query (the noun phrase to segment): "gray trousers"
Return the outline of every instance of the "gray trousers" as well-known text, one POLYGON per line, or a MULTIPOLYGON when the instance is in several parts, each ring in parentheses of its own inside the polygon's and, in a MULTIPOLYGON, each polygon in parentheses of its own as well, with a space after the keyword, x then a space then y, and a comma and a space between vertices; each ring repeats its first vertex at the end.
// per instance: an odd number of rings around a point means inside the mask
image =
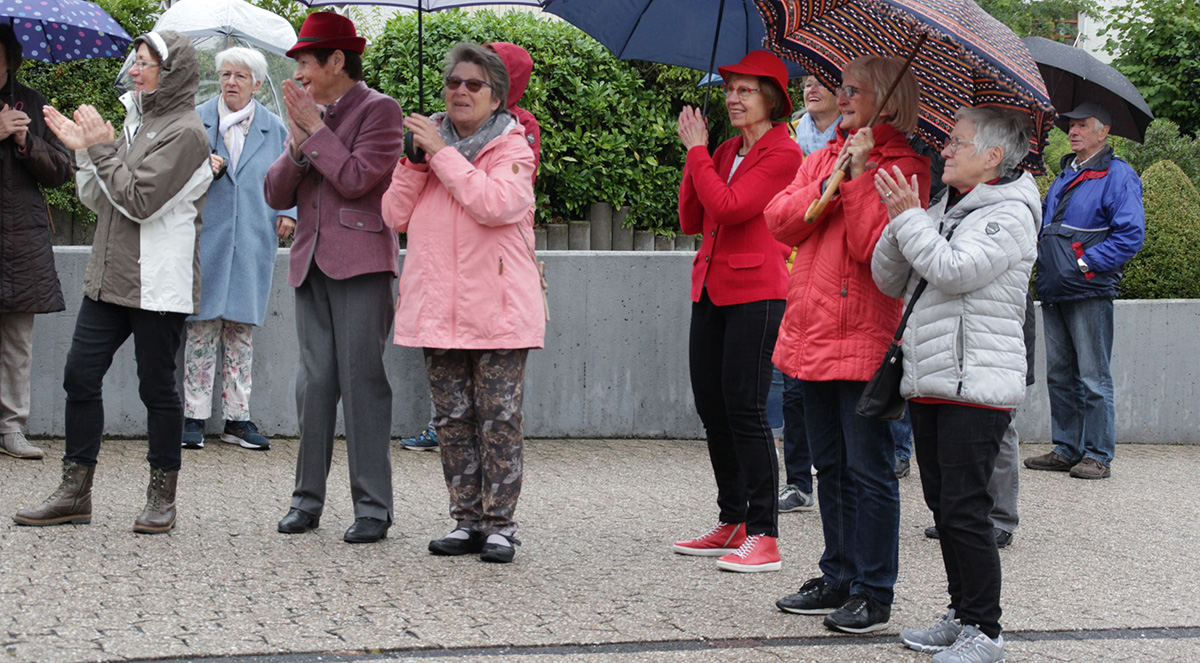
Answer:
POLYGON ((1017 527, 1019 520, 1018 507, 1019 479, 1018 468, 1020 464, 1019 445, 1019 437, 1015 424, 1015 412, 1012 417, 1001 441, 993 472, 987 490, 994 503, 989 517, 993 527, 1012 533, 1017 527))
POLYGON ((30 410, 30 382, 32 359, 34 313, 5 313, 0 315, 0 434, 23 432, 30 410))
POLYGON ((372 273, 341 280, 329 278, 313 263, 305 282, 295 290, 296 321, 300 353, 296 390, 300 442, 291 507, 316 515, 322 514, 326 493, 326 482, 332 459, 338 400, 342 401, 351 490, 355 517, 371 517, 391 523, 393 499, 390 448, 392 392, 382 359, 393 320, 394 281, 390 273, 372 273))

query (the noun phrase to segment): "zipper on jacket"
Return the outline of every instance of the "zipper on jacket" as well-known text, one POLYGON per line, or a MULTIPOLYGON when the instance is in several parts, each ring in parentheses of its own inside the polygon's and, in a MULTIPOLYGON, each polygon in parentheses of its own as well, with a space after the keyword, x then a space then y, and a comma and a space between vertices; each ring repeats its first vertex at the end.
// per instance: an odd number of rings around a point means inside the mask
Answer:
POLYGON ((963 317, 958 317, 957 333, 955 339, 955 353, 957 358, 959 379, 956 390, 956 395, 962 395, 963 377, 965 358, 965 327, 963 317))
POLYGON ((840 295, 844 298, 848 296, 848 284, 846 279, 843 279, 842 287, 840 295))
POLYGON ((504 266, 503 259, 502 257, 499 257, 499 266, 498 273, 499 275, 503 275, 504 266))

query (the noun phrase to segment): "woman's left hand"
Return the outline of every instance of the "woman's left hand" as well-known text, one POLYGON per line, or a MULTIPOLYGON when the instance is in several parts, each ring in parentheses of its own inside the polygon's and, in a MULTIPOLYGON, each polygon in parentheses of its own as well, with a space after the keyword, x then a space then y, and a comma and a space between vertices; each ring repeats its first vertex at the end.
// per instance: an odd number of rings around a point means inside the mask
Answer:
POLYGON ((295 219, 286 216, 280 215, 277 218, 277 223, 276 228, 278 237, 282 239, 291 236, 295 227, 295 219))
POLYGON ((699 109, 686 105, 682 110, 678 119, 677 132, 686 150, 692 149, 693 147, 707 145, 708 139, 708 133, 704 118, 699 109))
MULTIPOLYGON (((437 126, 427 117, 413 112, 409 117, 404 119, 404 126, 413 133, 415 146, 424 150, 428 156, 432 156, 447 146, 439 134, 437 126)), ((441 121, 450 121, 447 117, 441 121)))
POLYGON ((875 175, 875 186, 887 208, 889 220, 894 219, 906 210, 920 208, 919 187, 916 174, 912 175, 911 182, 907 181, 898 166, 893 166, 894 177, 883 168, 878 169, 875 175))
POLYGON ((848 155, 850 171, 849 175, 851 179, 862 175, 870 164, 868 162, 869 156, 875 145, 872 131, 870 127, 863 127, 854 133, 847 142, 846 151, 848 155))

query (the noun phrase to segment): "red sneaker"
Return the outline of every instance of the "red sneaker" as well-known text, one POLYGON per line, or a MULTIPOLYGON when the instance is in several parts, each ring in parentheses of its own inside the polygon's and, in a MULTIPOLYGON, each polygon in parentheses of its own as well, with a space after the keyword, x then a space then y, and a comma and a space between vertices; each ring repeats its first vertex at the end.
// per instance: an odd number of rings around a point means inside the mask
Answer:
POLYGON ((744 523, 733 524, 720 522, 703 536, 689 540, 674 542, 673 547, 674 553, 697 556, 720 556, 732 553, 746 541, 744 523))
POLYGON ((781 559, 778 551, 776 538, 760 534, 746 537, 745 542, 735 551, 718 559, 716 563, 719 569, 737 572, 764 572, 779 571, 781 567, 781 559))

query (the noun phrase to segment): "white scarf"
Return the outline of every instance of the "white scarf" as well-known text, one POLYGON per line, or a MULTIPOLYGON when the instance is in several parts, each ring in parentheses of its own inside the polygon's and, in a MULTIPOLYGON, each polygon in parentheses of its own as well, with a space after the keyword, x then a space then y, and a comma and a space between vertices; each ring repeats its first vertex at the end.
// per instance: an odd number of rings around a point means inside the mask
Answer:
POLYGON ((235 172, 244 146, 245 138, 249 131, 255 111, 255 102, 251 99, 244 108, 235 112, 228 108, 222 96, 218 104, 219 122, 219 131, 223 138, 230 156, 230 171, 235 172))

